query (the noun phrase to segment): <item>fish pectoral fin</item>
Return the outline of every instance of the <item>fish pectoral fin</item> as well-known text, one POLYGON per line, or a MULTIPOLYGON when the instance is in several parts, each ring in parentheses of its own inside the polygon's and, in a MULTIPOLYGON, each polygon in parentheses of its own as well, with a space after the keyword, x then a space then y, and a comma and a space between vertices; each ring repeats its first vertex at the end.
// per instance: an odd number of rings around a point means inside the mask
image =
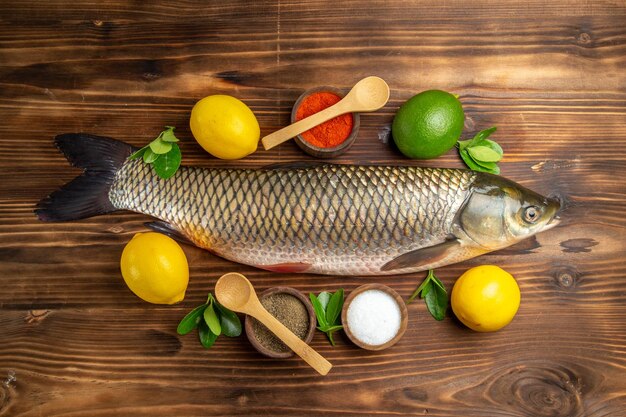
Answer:
POLYGON ((429 247, 425 247, 405 253, 391 260, 381 267, 381 271, 387 271, 417 267, 434 263, 443 259, 454 249, 460 246, 460 242, 457 238, 452 240, 447 240, 442 243, 429 247))
POLYGON ((166 222, 162 221, 145 222, 143 225, 151 229, 156 232, 161 233, 171 238, 180 243, 184 244, 195 245, 193 242, 170 224, 166 222))

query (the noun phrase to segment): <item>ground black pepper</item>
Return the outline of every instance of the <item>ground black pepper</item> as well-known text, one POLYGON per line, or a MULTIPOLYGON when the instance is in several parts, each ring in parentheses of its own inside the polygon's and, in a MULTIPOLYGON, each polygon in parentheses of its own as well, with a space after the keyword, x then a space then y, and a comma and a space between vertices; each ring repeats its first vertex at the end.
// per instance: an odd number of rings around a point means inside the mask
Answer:
MULTIPOLYGON (((275 293, 265 297, 260 300, 265 309, 301 339, 304 340, 307 334, 309 326, 309 315, 305 306, 299 299, 292 295, 285 293, 275 293)), ((259 344, 272 351, 279 352, 285 352, 290 349, 283 343, 271 332, 263 325, 255 319, 252 318, 252 328, 255 336, 259 344)))

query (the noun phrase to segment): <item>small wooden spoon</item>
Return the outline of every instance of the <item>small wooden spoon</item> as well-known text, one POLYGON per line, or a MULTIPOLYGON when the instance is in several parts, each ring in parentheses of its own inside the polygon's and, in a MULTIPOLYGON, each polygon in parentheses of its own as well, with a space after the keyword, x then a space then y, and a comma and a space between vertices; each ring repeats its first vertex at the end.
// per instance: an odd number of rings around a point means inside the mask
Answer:
POLYGON ((347 113, 358 112, 369 112, 377 110, 384 106, 388 101, 390 92, 387 83, 381 78, 374 76, 369 76, 357 82, 347 95, 341 100, 334 105, 266 136, 261 141, 266 151, 314 127, 333 118, 347 113))
POLYGON ((253 287, 249 280, 243 275, 236 273, 227 273, 218 280, 215 286, 215 294, 219 303, 231 310, 247 314, 257 319, 290 348, 318 372, 322 375, 326 375, 332 367, 332 364, 299 338, 266 310, 261 304, 253 287))

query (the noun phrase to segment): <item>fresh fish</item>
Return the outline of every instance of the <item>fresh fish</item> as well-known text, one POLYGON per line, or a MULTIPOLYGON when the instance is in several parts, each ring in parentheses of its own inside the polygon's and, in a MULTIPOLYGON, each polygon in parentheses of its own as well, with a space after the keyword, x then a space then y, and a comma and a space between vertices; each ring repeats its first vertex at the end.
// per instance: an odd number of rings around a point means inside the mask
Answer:
POLYGON ((135 148, 122 142, 84 134, 64 134, 55 139, 56 144, 74 166, 85 168, 84 173, 40 202, 36 210, 37 217, 45 221, 67 221, 120 210, 130 210, 159 218, 153 227, 178 238, 184 238, 226 259, 272 271, 344 275, 380 275, 408 273, 447 265, 503 248, 556 225, 558 220, 559 201, 542 196, 502 177, 465 170, 391 166, 307 165, 298 164, 262 169, 208 169, 183 167, 169 180, 160 179, 149 166, 138 160, 126 160, 135 148))

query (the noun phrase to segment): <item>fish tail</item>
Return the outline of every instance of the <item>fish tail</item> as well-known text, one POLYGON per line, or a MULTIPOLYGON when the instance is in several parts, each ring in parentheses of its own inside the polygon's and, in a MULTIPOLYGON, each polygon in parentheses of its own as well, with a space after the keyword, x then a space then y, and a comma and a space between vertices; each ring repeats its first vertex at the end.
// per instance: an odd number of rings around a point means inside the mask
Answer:
POLYGON ((83 173, 38 203, 34 212, 40 220, 49 222, 76 220, 111 212, 116 210, 109 198, 108 194, 116 173, 122 166, 128 157, 136 148, 126 143, 109 138, 80 133, 70 133, 57 136, 54 141, 55 144, 73 166, 84 169, 83 173))

